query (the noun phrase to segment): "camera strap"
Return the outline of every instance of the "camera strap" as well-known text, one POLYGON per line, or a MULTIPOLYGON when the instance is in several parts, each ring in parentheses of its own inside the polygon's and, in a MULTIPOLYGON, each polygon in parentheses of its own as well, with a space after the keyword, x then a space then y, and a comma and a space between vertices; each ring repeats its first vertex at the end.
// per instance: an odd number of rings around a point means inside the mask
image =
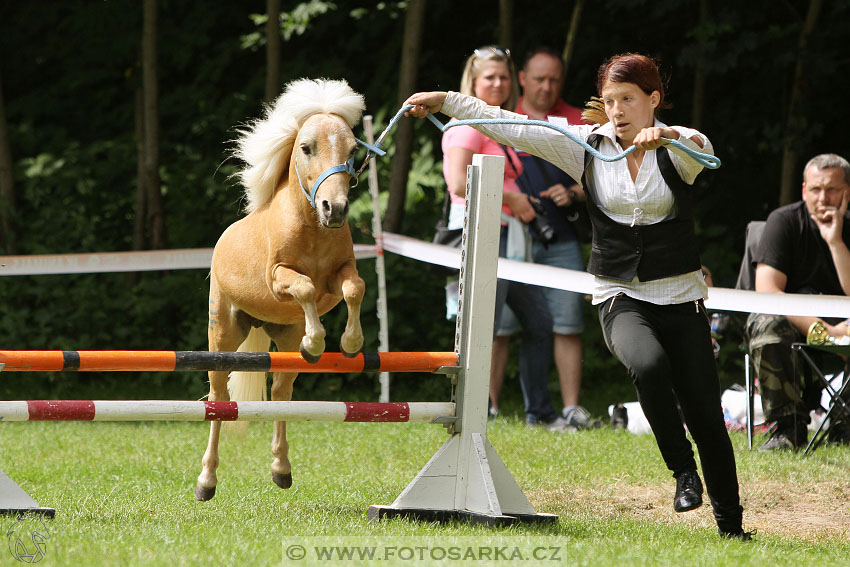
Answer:
MULTIPOLYGON (((519 185, 520 182, 521 175, 518 170, 510 154, 506 145, 499 143, 500 147, 505 154, 507 160, 516 175, 516 180, 519 185)), ((516 156, 516 153, 513 154, 516 156)))

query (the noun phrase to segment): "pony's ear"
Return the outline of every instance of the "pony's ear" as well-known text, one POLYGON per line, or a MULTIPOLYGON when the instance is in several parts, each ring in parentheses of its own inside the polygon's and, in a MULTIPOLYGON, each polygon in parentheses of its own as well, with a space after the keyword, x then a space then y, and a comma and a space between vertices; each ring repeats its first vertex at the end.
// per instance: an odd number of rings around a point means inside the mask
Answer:
POLYGON ((351 128, 358 123, 366 106, 363 96, 353 91, 345 80, 301 79, 288 84, 273 104, 266 106, 263 118, 252 123, 242 130, 236 141, 237 148, 234 155, 244 162, 245 166, 239 174, 248 201, 247 212, 252 212, 269 200, 287 172, 294 142, 301 125, 311 116, 317 114, 336 114, 343 118, 351 128))
POLYGON ((275 109, 284 108, 301 124, 310 116, 317 113, 328 114, 336 114, 342 117, 350 127, 354 127, 359 121, 365 108, 365 100, 363 96, 353 90, 345 80, 313 79, 300 79, 287 84, 283 93, 274 104, 275 109))

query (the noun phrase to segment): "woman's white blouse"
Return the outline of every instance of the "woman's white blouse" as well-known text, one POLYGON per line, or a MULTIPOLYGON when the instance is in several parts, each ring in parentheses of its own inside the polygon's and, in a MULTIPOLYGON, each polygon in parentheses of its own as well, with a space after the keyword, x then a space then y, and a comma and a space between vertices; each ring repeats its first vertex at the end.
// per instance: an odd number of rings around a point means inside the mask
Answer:
MULTIPOLYGON (((600 208, 611 219, 621 224, 634 225, 646 225, 664 221, 673 211, 673 194, 664 181, 657 164, 654 150, 645 152, 636 180, 632 181, 626 159, 610 162, 593 160, 588 172, 593 178, 600 208)), ((491 138, 547 160, 563 170, 575 180, 580 180, 584 172, 585 151, 583 147, 561 133, 549 128, 519 124, 476 125, 475 127, 491 138)), ((638 281, 626 282, 596 276, 596 288, 593 295, 593 304, 598 304, 622 292, 636 299, 664 305, 693 301, 707 297, 707 287, 700 270, 694 272, 647 282, 638 281)), ((442 108, 443 113, 458 118, 526 119, 528 117, 488 105, 479 99, 450 91, 442 108)), ((691 186, 703 167, 676 147, 669 146, 671 161, 682 179, 691 186)), ((681 143, 703 153, 713 154, 713 147, 706 136, 695 130, 674 125, 673 129, 679 133, 681 143), (702 148, 689 138, 698 136, 704 144, 702 148)), ((593 132, 603 137, 598 149, 602 155, 613 156, 623 153, 610 122, 598 128, 593 132)), ((551 121, 569 131, 581 140, 586 140, 596 126, 590 125, 567 125, 565 120, 552 117, 551 121)), ((666 125, 656 120, 655 127, 666 127, 666 125)))

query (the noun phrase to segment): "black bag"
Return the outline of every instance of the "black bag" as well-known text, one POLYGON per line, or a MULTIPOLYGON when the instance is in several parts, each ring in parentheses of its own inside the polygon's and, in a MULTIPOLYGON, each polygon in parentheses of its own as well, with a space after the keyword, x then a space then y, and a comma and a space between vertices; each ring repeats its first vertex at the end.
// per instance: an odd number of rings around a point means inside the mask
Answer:
MULTIPOLYGON (((566 215, 568 221, 572 223, 578 239, 582 243, 588 243, 592 241, 592 225, 587 208, 586 202, 573 199, 572 203, 563 210, 566 215)), ((533 161, 545 179, 550 187, 555 184, 542 162, 542 158, 532 155, 533 161)))
POLYGON ((439 244, 449 246, 455 248, 459 248, 462 241, 462 229, 450 229, 438 223, 435 227, 435 234, 432 240, 433 244, 439 244))
MULTIPOLYGON (((463 231, 461 228, 455 229, 451 229, 447 228, 449 213, 450 201, 450 197, 447 191, 443 206, 441 219, 436 223, 434 236, 431 243, 444 245, 456 248, 461 247, 463 231)), ((440 275, 448 277, 456 274, 458 270, 435 264, 428 264, 428 271, 440 275)))

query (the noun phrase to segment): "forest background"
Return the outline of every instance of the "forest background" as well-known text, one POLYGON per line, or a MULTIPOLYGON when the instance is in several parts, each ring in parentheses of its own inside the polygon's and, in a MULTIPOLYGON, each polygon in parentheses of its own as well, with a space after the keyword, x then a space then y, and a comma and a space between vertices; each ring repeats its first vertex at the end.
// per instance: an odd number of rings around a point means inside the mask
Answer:
MULTIPOLYGON (((526 51, 542 43, 563 52, 568 65, 563 99, 579 107, 595 93, 596 69, 605 58, 624 51, 648 53, 660 59, 673 108, 662 115, 664 122, 698 127, 710 137, 724 166, 700 176, 696 184, 697 230, 703 257, 719 287, 733 287, 740 263, 746 223, 765 217, 776 206, 799 199, 802 166, 809 157, 826 151, 850 156, 842 114, 850 57, 845 47, 850 21, 850 0, 757 0, 736 3, 723 0, 471 1, 327 1, 73 0, 28 2, 14 0, 0 3, 0 254, 53 254, 213 246, 221 232, 241 215, 241 190, 233 175, 239 165, 230 155, 238 126, 261 115, 264 101, 273 99, 287 81, 303 77, 343 78, 364 95, 379 132, 409 93, 419 90, 457 89, 464 60, 474 48, 492 43, 509 47, 519 63, 526 51)), ((206 350, 208 274, 201 270, 120 274, 0 277, 0 349, 151 349, 206 350)), ((389 156, 378 161, 384 229, 429 240, 444 194, 438 131, 425 121, 403 120, 388 140, 389 156)), ((391 351, 451 350, 455 326, 443 316, 443 280, 419 263, 390 254, 386 256, 391 351)), ((2 374, 0 398, 199 398, 207 392, 203 373, 53 374, 2 374)), ((583 396, 596 414, 608 403, 633 396, 625 374, 604 346, 593 309, 587 304, 583 396)), ((377 399, 377 380, 362 375, 301 375, 295 399, 377 399)), ((724 385, 743 381, 739 313, 723 342, 719 362, 724 385)), ((446 382, 417 380, 398 374, 392 385, 393 400, 445 399, 446 382)), ((362 260, 359 267, 369 289, 362 310, 367 352, 377 350, 376 284, 372 260, 362 260)), ((364 177, 354 193, 350 221, 356 243, 371 243, 371 206, 364 177)), ((343 308, 324 316, 331 352, 345 322, 343 308)), ((518 388, 509 388, 515 407, 520 403, 518 388)))

